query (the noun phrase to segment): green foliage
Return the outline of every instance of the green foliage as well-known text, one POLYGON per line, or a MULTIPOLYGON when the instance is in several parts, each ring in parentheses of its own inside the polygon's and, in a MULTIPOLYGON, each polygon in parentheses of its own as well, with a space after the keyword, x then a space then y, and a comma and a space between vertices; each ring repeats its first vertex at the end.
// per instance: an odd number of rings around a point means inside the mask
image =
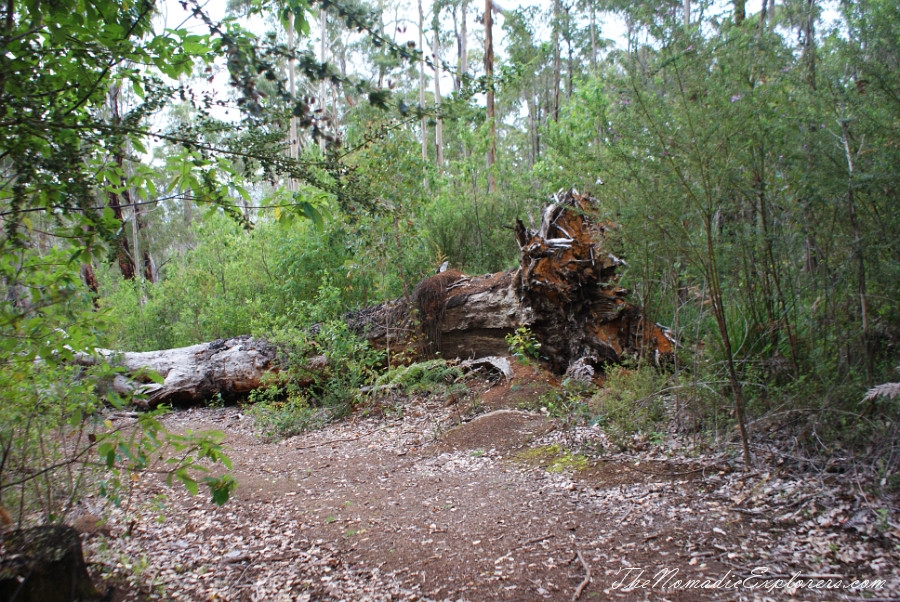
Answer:
MULTIPOLYGON (((129 402, 104 388, 115 375, 101 362, 83 367, 74 359, 90 357, 101 333, 131 349, 166 347, 245 332, 262 313, 261 304, 275 299, 290 309, 283 290, 267 299, 255 294, 265 270, 238 269, 253 246, 232 227, 213 217, 198 226, 200 251, 170 265, 178 274, 157 288, 138 281, 114 284, 107 273, 104 299, 96 305, 108 307, 109 322, 91 310, 91 300, 83 291, 78 268, 90 268, 108 247, 121 264, 139 260, 128 255, 123 204, 140 230, 137 206, 165 201, 169 192, 192 197, 181 204, 189 211, 193 202, 217 208, 237 222, 246 222, 246 214, 235 207, 235 200, 249 205, 245 176, 289 174, 324 189, 350 190, 341 183, 348 170, 334 162, 311 169, 308 163, 284 160, 280 125, 260 122, 257 78, 275 81, 273 98, 283 98, 283 86, 263 40, 241 28, 234 19, 215 24, 199 6, 192 14, 208 27, 208 35, 182 29, 152 30, 153 1, 89 3, 12 0, 4 5, 0 78, 0 211, 5 225, 0 244, 0 398, 0 504, 16 510, 21 521, 61 520, 78 499, 96 489, 116 502, 142 471, 160 471, 195 494, 202 483, 209 487, 214 503, 225 503, 235 485, 230 476, 207 475, 210 464, 230 465, 220 448, 222 434, 194 433, 179 436, 162 428, 159 412, 142 415, 131 428, 119 430, 100 418, 105 402, 120 407, 129 402), (194 95, 178 82, 217 57, 228 57, 228 71, 240 89, 239 105, 252 117, 244 129, 210 119, 208 102, 193 106, 192 123, 169 131, 151 130, 151 116, 194 95), (178 144, 160 153, 159 173, 140 160, 150 149, 150 141, 178 144)), ((322 227, 323 208, 307 197, 288 199, 288 209, 322 227)), ((304 6, 298 5, 291 12, 302 30, 304 6)), ((301 117, 309 112, 298 104, 293 113, 301 117)), ((333 195, 341 202, 354 195, 333 195)))
POLYGON ((375 349, 366 341, 359 338, 349 330, 345 322, 339 320, 323 324, 315 339, 316 347, 327 359, 327 369, 321 377, 323 384, 322 392, 319 396, 323 404, 344 408, 344 413, 350 410, 350 405, 361 400, 359 388, 369 384, 376 378, 379 367, 383 365, 385 357, 384 352, 375 349))
POLYGON ((215 464, 231 467, 221 448, 222 434, 206 433, 175 434, 167 431, 159 420, 165 409, 141 415, 136 423, 117 428, 103 417, 106 407, 121 408, 132 401, 111 391, 108 384, 119 372, 96 357, 98 316, 92 310, 89 298, 81 292, 75 264, 60 250, 38 255, 31 250, 23 249, 4 257, 2 276, 15 283, 0 304, 0 358, 0 397, 5 401, 0 408, 0 505, 14 512, 21 523, 62 521, 82 498, 97 492, 117 504, 143 472, 161 472, 196 494, 201 482, 209 487, 214 503, 225 503, 235 484, 229 475, 209 476, 209 466, 215 464))
POLYGON ((607 370, 605 383, 592 397, 589 405, 597 423, 602 425, 604 431, 613 443, 624 451, 630 447, 633 435, 640 433, 649 434, 664 427, 668 417, 661 393, 666 378, 651 366, 639 366, 635 369, 621 366, 610 366, 607 370))
POLYGON ((254 391, 250 400, 252 404, 246 411, 251 418, 264 440, 272 441, 293 436, 323 427, 334 419, 328 409, 310 405, 314 402, 304 394, 299 395, 288 392, 284 398, 279 397, 285 394, 285 388, 276 383, 269 382, 264 392, 254 391))
POLYGON ((332 223, 318 231, 311 223, 300 221, 286 223, 265 221, 248 233, 222 215, 212 214, 192 228, 194 247, 169 259, 159 283, 124 282, 112 267, 101 275, 101 306, 109 309, 110 320, 107 346, 135 350, 169 348, 275 328, 308 320, 317 321, 334 318, 356 305, 366 302, 377 292, 370 274, 346 270, 351 261, 348 249, 353 236, 339 224, 332 223), (323 285, 333 292, 331 297, 313 302, 323 285))
POLYGON ((210 489, 212 502, 219 505, 226 503, 237 484, 231 475, 209 476, 209 464, 221 464, 227 469, 232 469, 230 459, 222 451, 221 444, 225 438, 224 433, 216 431, 188 432, 184 434, 173 433, 166 430, 159 419, 166 411, 166 407, 154 411, 141 414, 133 428, 127 430, 114 428, 111 422, 107 421, 103 424, 109 431, 94 434, 98 454, 108 471, 99 482, 100 492, 118 505, 130 482, 145 471, 164 472, 168 486, 175 481, 180 482, 190 494, 197 495, 200 481, 210 489))
POLYGON ((506 335, 505 339, 509 347, 510 353, 522 364, 527 365, 533 360, 538 359, 541 345, 535 336, 528 327, 520 326, 512 333, 506 335))
POLYGON ((264 237, 266 232, 245 233, 234 223, 221 215, 214 214, 195 225, 193 230, 196 241, 193 249, 180 256, 173 257, 165 268, 164 278, 157 284, 124 281, 111 269, 103 275, 101 305, 109 310, 111 330, 108 345, 121 349, 142 350, 169 348, 248 333, 253 320, 267 313, 267 305, 283 309, 283 299, 277 297, 272 280, 265 268, 268 249, 264 237))
MULTIPOLYGON (((900 333, 900 213, 900 143, 900 42, 896 1, 843 2, 836 26, 829 30, 779 4, 773 28, 749 18, 741 26, 702 10, 685 26, 678 3, 608 1, 602 8, 623 15, 629 24, 628 49, 610 51, 598 36, 596 6, 578 2, 560 15, 534 7, 508 13, 504 21, 508 44, 490 83, 480 78, 474 62, 441 105, 445 162, 434 165, 434 106, 417 107, 418 77, 407 61, 418 52, 397 46, 362 6, 328 4, 329 13, 364 34, 362 39, 333 35, 333 54, 361 75, 318 62, 311 52, 286 47, 279 35, 255 36, 231 16, 217 24, 199 7, 194 15, 206 26, 153 31, 154 3, 13 0, 0 9, 0 211, 5 233, 0 242, 0 329, 5 394, 25 382, 27 394, 6 409, 26 448, 13 464, 42 454, 31 435, 54 425, 30 417, 43 407, 71 428, 99 409, 98 392, 110 373, 66 363, 95 343, 131 350, 172 347, 252 332, 297 346, 257 406, 282 404, 285 424, 267 430, 293 432, 345 412, 380 359, 340 329, 343 312, 406 294, 443 260, 471 274, 515 266, 517 249, 508 228, 516 218, 536 218, 548 192, 572 186, 600 196, 602 216, 620 225, 608 231, 611 250, 629 261, 621 280, 651 320, 674 326, 683 342, 673 369, 693 429, 717 428, 727 395, 743 387, 752 414, 783 407, 803 412, 823 446, 842 438, 859 446, 891 436, 898 409, 891 400, 858 406, 859 392, 891 379, 900 333), (205 80, 222 58, 234 88, 241 125, 213 119, 211 106, 190 90, 192 76, 205 80), (484 154, 491 141, 485 111, 473 95, 489 84, 497 96, 498 193, 488 194, 484 154), (324 113, 287 90, 287 63, 305 80, 343 86, 324 113), (160 282, 123 281, 114 264, 146 261, 128 254, 135 241, 160 264, 160 282), (285 140, 292 115, 310 140, 298 160, 285 158, 285 140), (78 270, 94 266, 102 286, 97 300, 85 296, 78 270), (329 356, 325 371, 304 371, 308 357, 329 356), (314 323, 324 324, 314 337, 300 330, 314 323), (548 21, 560 48, 545 38, 548 21), (375 106, 396 106, 390 116, 375 106)), ((641 406, 633 416, 623 392, 600 401, 621 435, 653 427, 657 410, 641 406)), ((551 413, 584 421, 597 409, 569 382, 545 405, 551 413)), ((276 22, 307 34, 306 2, 279 5, 255 0, 246 6, 249 15, 278 14, 276 22)), ((512 353, 525 363, 539 356, 539 343, 522 328, 508 338, 512 353)), ((409 374, 391 373, 406 388, 442 386, 411 367, 409 374)))
POLYGON ((454 182, 454 186, 446 188, 443 194, 438 195, 426 206, 423 218, 431 245, 450 261, 451 266, 474 273, 490 273, 507 269, 517 262, 517 246, 507 227, 521 214, 521 207, 509 198, 493 199, 484 195, 481 191, 463 188, 464 183, 478 184, 469 177, 462 182, 454 182))
POLYGON ((564 378, 558 388, 554 388, 541 395, 536 404, 528 409, 537 409, 551 417, 563 418, 570 424, 588 423, 592 417, 588 402, 596 389, 595 385, 568 378, 564 378))
MULTIPOLYGON (((252 392, 248 400, 251 405, 248 410, 264 438, 272 439, 292 436, 321 426, 332 420, 346 416, 364 397, 360 389, 374 381, 384 360, 384 353, 373 348, 350 331, 344 321, 332 319, 321 323, 310 329, 287 327, 268 332, 267 339, 278 348, 277 372, 266 376, 263 387, 252 392)), ((314 319, 329 315, 339 291, 326 283, 320 289, 314 302, 301 304, 302 323, 311 323, 314 319)))
POLYGON ((394 366, 377 378, 375 387, 383 387, 398 388, 408 394, 421 393, 425 394, 447 392, 464 378, 463 370, 458 365, 452 365, 442 358, 414 363, 408 366, 394 366))
MULTIPOLYGON (((886 75, 900 60, 895 28, 896 6, 877 3, 847 5, 841 27, 819 32, 810 49, 795 46, 792 39, 747 21, 744 27, 704 23, 717 29, 714 36, 683 27, 662 12, 650 19, 641 6, 622 7, 653 41, 644 45, 635 37, 628 52, 610 53, 596 74, 577 84, 557 123, 548 124, 543 137, 549 148, 531 172, 549 189, 571 186, 596 191, 603 215, 621 226, 609 232, 613 252, 629 261, 622 280, 653 321, 674 326, 685 345, 678 355, 679 391, 692 428, 715 429, 731 423, 722 409, 734 388, 726 364, 732 360, 752 415, 778 408, 798 410, 797 430, 858 446, 870 436, 882 441, 889 408, 874 407, 878 420, 870 421, 858 407, 858 392, 886 379, 897 358, 898 290, 896 240, 900 225, 892 208, 897 202, 898 127, 897 80, 886 75)), ((813 447, 826 448, 830 443, 801 438, 813 447)))

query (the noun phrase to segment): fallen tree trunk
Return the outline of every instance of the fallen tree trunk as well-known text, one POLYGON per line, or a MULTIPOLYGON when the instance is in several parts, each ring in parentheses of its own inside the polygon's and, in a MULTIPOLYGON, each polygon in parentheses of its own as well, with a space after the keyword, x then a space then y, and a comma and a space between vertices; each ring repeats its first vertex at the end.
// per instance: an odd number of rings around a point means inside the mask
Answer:
POLYGON ((603 249, 607 227, 594 218, 594 199, 573 191, 561 194, 543 211, 540 229, 533 231, 517 220, 515 234, 520 250, 520 268, 473 278, 453 270, 425 279, 417 286, 410 301, 399 299, 346 316, 351 328, 381 348, 404 350, 414 336, 424 337, 421 349, 425 354, 439 352, 444 357, 476 357, 509 353, 506 336, 521 326, 528 327, 541 344, 540 354, 554 372, 563 373, 573 366, 593 368, 641 354, 665 355, 673 352, 674 340, 666 329, 646 321, 640 308, 625 301, 629 291, 617 285, 616 270, 625 263, 603 249))
POLYGON ((98 348, 96 356, 79 355, 77 359, 80 363, 89 364, 97 361, 97 356, 109 363, 126 369, 128 377, 118 375, 109 386, 122 396, 136 392, 144 397, 135 402, 139 406, 155 407, 161 404, 183 404, 204 402, 218 394, 227 397, 248 393, 261 385, 263 375, 275 368, 276 348, 263 340, 243 336, 180 348, 146 352, 120 352, 98 348), (157 375, 163 379, 158 383, 157 375))
MULTIPOLYGON (((646 321, 640 308, 625 301, 628 291, 616 285, 616 269, 624 263, 603 249, 607 226, 594 219, 594 199, 572 191, 556 196, 555 201, 543 211, 540 229, 532 232, 517 220, 515 234, 520 250, 520 267, 509 271, 472 278, 452 269, 421 281, 409 299, 401 298, 349 314, 344 317, 350 329, 390 355, 403 351, 405 355, 469 358, 508 354, 507 335, 527 326, 540 343, 540 355, 553 371, 590 379, 597 367, 641 354, 667 354, 673 351, 673 340, 665 329, 646 321)), ((100 352, 108 361, 124 366, 133 376, 148 368, 160 374, 165 382, 153 383, 143 378, 142 391, 148 395, 148 405, 202 401, 218 393, 229 395, 245 393, 258 387, 264 374, 275 369, 276 348, 264 341, 246 336, 183 348, 141 353, 100 352)), ((126 390, 135 386, 122 380, 115 387, 126 390)))

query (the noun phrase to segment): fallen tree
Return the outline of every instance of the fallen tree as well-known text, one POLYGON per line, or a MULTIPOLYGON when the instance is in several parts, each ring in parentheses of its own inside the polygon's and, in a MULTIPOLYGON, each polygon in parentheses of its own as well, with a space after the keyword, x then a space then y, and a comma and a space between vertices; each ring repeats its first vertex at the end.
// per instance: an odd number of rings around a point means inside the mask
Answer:
POLYGON ((76 358, 79 363, 88 364, 103 361, 124 368, 126 375, 117 375, 109 386, 122 396, 138 391, 144 397, 138 404, 153 407, 163 404, 182 404, 202 402, 218 394, 228 397, 247 393, 261 386, 263 375, 274 369, 277 349, 266 341, 248 336, 241 336, 186 347, 146 352, 121 352, 103 349, 96 349, 96 355, 80 354, 76 358))
MULTIPOLYGON (((617 285, 617 268, 624 263, 603 248, 608 226, 595 218, 593 198, 571 191, 556 195, 553 202, 544 209, 539 230, 530 230, 518 219, 514 229, 520 252, 520 267, 504 272, 473 277, 452 269, 420 281, 411 295, 345 315, 349 329, 390 354, 412 349, 417 355, 468 358, 508 354, 506 336, 525 326, 541 344, 540 355, 552 371, 590 379, 597 367, 633 356, 670 354, 674 343, 666 329, 646 321, 641 308, 625 301, 629 291, 617 285)), ((100 357, 125 368, 132 378, 118 378, 113 387, 122 392, 139 387, 147 396, 148 404, 199 402, 218 393, 225 395, 242 394, 259 387, 265 374, 276 369, 277 349, 263 340, 239 337, 182 348, 140 353, 100 351, 100 357), (163 382, 152 382, 146 375, 148 368, 162 376, 163 382)), ((327 361, 319 356, 313 363, 327 361)))

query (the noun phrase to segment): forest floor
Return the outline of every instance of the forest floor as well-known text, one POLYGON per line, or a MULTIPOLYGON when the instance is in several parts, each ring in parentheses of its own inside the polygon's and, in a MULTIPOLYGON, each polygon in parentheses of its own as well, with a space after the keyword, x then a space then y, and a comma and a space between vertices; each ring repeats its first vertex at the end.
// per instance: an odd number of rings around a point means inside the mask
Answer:
POLYGON ((892 520, 896 503, 874 497, 851 473, 819 473, 803 468, 772 449, 756 448, 757 468, 745 472, 731 453, 701 451, 679 437, 619 454, 598 427, 565 427, 537 412, 522 410, 537 403, 551 378, 537 369, 517 367, 513 381, 484 386, 475 395, 449 404, 444 398, 398 398, 382 400, 378 411, 363 412, 322 429, 272 443, 262 442, 238 407, 201 408, 172 412, 165 420, 170 429, 223 430, 239 487, 224 508, 153 477, 137 482, 132 495, 102 529, 85 528, 86 556, 96 574, 116 588, 114 600, 585 600, 900 600, 900 529, 892 520), (854 580, 883 580, 869 589, 854 580))

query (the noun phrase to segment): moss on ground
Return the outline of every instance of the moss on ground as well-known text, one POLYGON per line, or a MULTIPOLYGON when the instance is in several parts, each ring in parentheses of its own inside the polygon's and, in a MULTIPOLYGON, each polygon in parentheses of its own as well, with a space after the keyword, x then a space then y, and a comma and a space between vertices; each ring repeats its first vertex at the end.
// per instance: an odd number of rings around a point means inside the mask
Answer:
POLYGON ((541 467, 551 473, 576 472, 584 470, 588 467, 588 460, 584 455, 572 453, 558 444, 550 445, 527 449, 518 453, 515 457, 524 463, 541 467))

